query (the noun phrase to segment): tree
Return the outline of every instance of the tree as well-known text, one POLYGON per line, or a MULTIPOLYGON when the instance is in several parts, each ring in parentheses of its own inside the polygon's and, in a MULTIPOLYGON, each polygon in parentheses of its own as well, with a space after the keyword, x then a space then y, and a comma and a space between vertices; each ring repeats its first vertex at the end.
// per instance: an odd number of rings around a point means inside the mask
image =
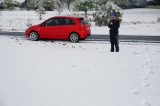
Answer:
POLYGON ((85 16, 87 19, 87 11, 92 8, 93 8, 93 2, 90 0, 83 0, 85 1, 81 1, 74 7, 79 11, 84 11, 85 12, 85 16))
POLYGON ((28 10, 34 9, 34 10, 38 9, 39 5, 39 0, 25 0, 23 4, 24 7, 28 10))
POLYGON ((68 10, 70 11, 70 6, 73 1, 76 1, 74 0, 64 0, 64 1, 67 5, 68 10))
POLYGON ((14 7, 20 7, 20 3, 16 1, 10 0, 4 0, 4 4, 3 4, 5 9, 14 9, 14 7))
POLYGON ((150 0, 149 2, 148 0, 148 5, 160 5, 160 0, 150 0))
MULTIPOLYGON (((112 0, 112 2, 119 6, 119 7, 124 8, 128 8, 130 5, 129 0, 112 0)), ((101 5, 105 4, 109 1, 111 0, 97 0, 96 3, 97 4, 100 6, 101 5)))
POLYGON ((129 0, 129 1, 131 5, 131 7, 145 7, 147 3, 146 0, 129 0))
POLYGON ((119 7, 124 8, 128 8, 130 4, 129 5, 129 0, 114 0, 114 3, 118 5, 119 7))
POLYGON ((154 2, 156 5, 160 5, 160 0, 154 0, 154 2))
POLYGON ((63 4, 61 0, 56 0, 55 3, 56 4, 55 7, 58 11, 59 12, 59 16, 63 10, 63 4))
POLYGON ((45 9, 43 7, 39 7, 36 11, 37 15, 38 13, 39 19, 40 20, 42 20, 42 15, 45 14, 46 14, 45 9))
POLYGON ((96 24, 96 25, 100 26, 104 26, 108 25, 111 19, 112 13, 116 14, 119 20, 122 20, 122 16, 123 14, 121 8, 119 7, 115 4, 109 0, 110 1, 108 1, 104 4, 99 3, 100 6, 98 6, 98 10, 94 15, 94 20, 96 24))
POLYGON ((43 7, 44 9, 48 11, 52 11, 55 7, 54 4, 55 6, 55 0, 25 0, 21 5, 22 8, 26 8, 27 10, 31 10, 31 9, 35 10, 39 8, 39 7, 43 7))
POLYGON ((52 11, 53 9, 54 7, 55 9, 54 4, 55 3, 54 0, 43 0, 42 5, 43 8, 48 11, 52 11))
POLYGON ((0 9, 4 9, 5 7, 5 6, 4 2, 0 2, 0 9))

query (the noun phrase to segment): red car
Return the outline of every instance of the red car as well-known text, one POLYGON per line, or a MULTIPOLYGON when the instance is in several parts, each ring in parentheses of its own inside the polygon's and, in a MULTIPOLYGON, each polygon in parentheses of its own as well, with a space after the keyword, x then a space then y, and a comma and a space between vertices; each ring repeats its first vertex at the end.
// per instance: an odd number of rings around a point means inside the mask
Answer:
POLYGON ((34 41, 38 40, 39 38, 60 39, 68 39, 72 42, 77 42, 82 39, 84 40, 85 39, 89 36, 91 32, 90 28, 90 24, 82 17, 63 16, 62 16, 57 16, 48 19, 42 23, 41 24, 29 27, 25 32, 26 37, 34 41))

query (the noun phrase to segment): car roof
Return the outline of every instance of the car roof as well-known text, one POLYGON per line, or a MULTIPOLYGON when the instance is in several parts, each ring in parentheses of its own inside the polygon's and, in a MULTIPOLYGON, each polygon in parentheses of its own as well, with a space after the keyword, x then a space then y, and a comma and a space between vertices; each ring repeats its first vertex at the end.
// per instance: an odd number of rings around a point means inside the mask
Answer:
POLYGON ((84 17, 71 16, 55 16, 52 18, 72 18, 79 19, 84 17))

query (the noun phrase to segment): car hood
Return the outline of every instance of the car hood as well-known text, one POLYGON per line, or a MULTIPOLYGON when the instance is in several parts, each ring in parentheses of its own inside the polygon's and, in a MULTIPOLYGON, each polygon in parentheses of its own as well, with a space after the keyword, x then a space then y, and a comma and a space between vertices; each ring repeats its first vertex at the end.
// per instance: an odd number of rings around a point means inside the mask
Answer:
POLYGON ((32 27, 37 27, 41 24, 39 24, 31 26, 32 27))

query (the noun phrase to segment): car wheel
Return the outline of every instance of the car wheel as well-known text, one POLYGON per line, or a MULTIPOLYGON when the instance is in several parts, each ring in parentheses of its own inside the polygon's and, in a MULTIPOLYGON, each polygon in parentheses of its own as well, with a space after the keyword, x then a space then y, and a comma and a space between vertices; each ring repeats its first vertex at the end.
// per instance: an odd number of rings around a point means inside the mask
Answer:
POLYGON ((30 32, 29 36, 32 41, 37 41, 39 37, 38 33, 36 32, 30 32))
POLYGON ((79 41, 80 38, 78 34, 76 33, 71 33, 69 37, 69 39, 70 41, 75 43, 79 41))

